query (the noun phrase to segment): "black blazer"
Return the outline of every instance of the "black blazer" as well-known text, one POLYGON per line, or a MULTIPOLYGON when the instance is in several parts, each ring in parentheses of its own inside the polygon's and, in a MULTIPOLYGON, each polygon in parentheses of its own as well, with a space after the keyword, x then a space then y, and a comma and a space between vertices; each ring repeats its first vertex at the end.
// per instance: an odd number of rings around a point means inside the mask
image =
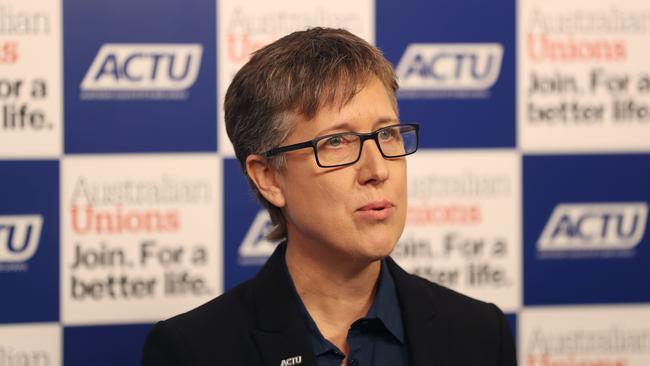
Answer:
MULTIPOLYGON (((316 362, 308 335, 282 266, 282 251, 279 247, 256 276, 213 300, 193 310, 156 324, 147 337, 142 358, 142 366, 190 366, 245 365, 282 366, 286 365, 315 366, 316 362)), ((395 281, 401 308, 411 366, 516 366, 513 341, 503 313, 495 306, 468 297, 404 271, 389 257, 387 263, 395 281)))

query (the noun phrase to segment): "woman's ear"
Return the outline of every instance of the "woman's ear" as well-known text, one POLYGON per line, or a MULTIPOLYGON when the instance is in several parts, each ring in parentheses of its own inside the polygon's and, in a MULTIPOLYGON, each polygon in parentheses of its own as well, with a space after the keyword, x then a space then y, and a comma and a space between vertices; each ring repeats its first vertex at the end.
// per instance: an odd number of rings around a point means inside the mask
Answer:
POLYGON ((285 198, 283 188, 279 183, 277 177, 278 172, 271 166, 267 160, 259 155, 251 154, 246 159, 246 170, 249 177, 256 186, 258 190, 265 199, 275 206, 280 208, 285 206, 285 198))

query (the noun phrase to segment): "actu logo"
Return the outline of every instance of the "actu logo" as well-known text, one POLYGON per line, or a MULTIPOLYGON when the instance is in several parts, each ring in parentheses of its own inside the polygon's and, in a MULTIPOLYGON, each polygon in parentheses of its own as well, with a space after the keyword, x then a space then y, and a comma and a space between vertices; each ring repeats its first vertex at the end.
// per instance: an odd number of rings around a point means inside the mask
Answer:
POLYGON ((260 210, 253 221, 238 250, 239 260, 240 264, 245 265, 256 265, 264 263, 268 257, 272 254, 277 244, 266 239, 265 236, 270 230, 272 225, 269 214, 266 210, 260 210))
POLYGON ((607 250, 628 250, 638 245, 644 236, 648 213, 648 204, 644 202, 631 202, 629 203, 577 203, 573 204, 565 203, 558 204, 553 211, 537 243, 538 250, 543 252, 558 251, 607 250))
POLYGON ((24 262, 30 259, 34 254, 38 248, 43 221, 42 215, 12 215, 10 216, 0 216, 0 262, 24 262))
POLYGON ((200 44, 116 44, 110 43, 102 45, 87 72, 81 84, 81 90, 88 91, 178 91, 187 89, 193 85, 197 78, 200 67, 203 48, 200 44))
POLYGON ((302 357, 300 356, 294 356, 296 357, 292 357, 282 360, 280 366, 291 366, 298 365, 302 363, 302 357))
POLYGON ((477 91, 489 89, 496 81, 500 73, 503 53, 503 46, 497 43, 435 44, 414 43, 407 47, 398 65, 396 70, 401 90, 431 90, 435 91, 442 90, 473 90, 477 91))

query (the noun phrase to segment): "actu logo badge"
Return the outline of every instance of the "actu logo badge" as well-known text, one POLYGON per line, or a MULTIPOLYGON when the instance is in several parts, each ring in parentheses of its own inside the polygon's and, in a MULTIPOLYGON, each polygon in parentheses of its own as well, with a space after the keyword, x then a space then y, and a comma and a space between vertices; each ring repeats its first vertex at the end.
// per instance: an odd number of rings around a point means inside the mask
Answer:
POLYGON ((298 365, 302 363, 302 357, 300 356, 294 356, 296 357, 292 357, 282 360, 280 366, 293 366, 298 365))
POLYGON ((13 215, 9 216, 0 216, 0 262, 7 262, 11 263, 24 262, 30 259, 35 253, 38 247, 42 229, 43 219, 42 215, 13 215))
POLYGON ((537 243, 538 250, 542 252, 565 251, 629 250, 638 245, 644 236, 648 213, 648 204, 644 202, 632 202, 628 203, 577 203, 573 204, 565 203, 558 204, 553 211, 537 243))

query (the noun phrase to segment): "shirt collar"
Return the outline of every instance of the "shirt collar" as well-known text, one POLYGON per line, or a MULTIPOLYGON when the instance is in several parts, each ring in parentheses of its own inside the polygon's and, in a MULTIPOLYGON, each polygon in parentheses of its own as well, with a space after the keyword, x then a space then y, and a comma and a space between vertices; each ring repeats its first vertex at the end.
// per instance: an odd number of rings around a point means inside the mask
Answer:
MULTIPOLYGON (((363 318, 376 318, 380 320, 386 328, 400 343, 405 344, 405 339, 400 307, 396 288, 394 280, 387 266, 385 259, 382 259, 379 280, 375 297, 367 315, 363 318)), ((300 310, 309 333, 316 356, 332 351, 337 351, 337 347, 323 337, 298 294, 293 281, 287 267, 284 252, 282 258, 282 266, 293 294, 300 310)), ((286 244, 284 250, 286 253, 286 244)))
POLYGON ((398 339, 403 344, 405 343, 404 338, 404 331, 401 316, 401 310, 396 289, 395 283, 384 259, 381 259, 381 268, 379 282, 373 303, 368 312, 367 318, 376 317, 381 320, 390 333, 398 339))

